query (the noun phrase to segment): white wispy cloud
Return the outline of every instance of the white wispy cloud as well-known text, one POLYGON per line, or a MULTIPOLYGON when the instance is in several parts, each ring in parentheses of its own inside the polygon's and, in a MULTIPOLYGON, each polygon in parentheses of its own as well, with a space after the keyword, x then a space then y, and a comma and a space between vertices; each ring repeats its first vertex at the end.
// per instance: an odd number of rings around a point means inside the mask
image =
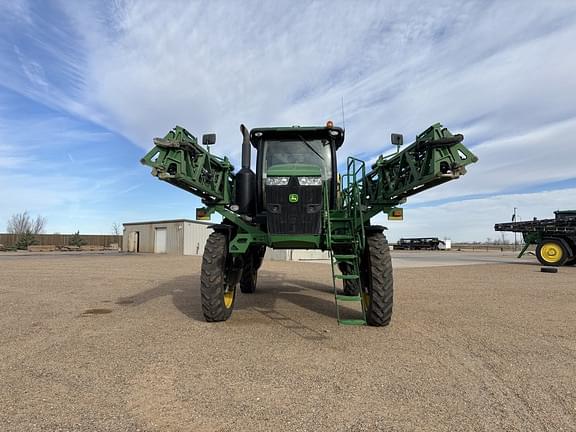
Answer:
POLYGON ((566 55, 576 37, 576 5, 557 1, 554 8, 536 1, 527 8, 525 2, 470 2, 461 7, 445 1, 432 8, 419 2, 366 2, 362 8, 351 2, 313 3, 296 8, 291 2, 268 4, 252 2, 172 3, 168 9, 162 2, 116 2, 115 7, 77 6, 65 8, 73 23, 85 36, 84 103, 105 120, 106 126, 124 134, 142 147, 149 148, 151 137, 161 134, 176 123, 185 125, 198 134, 209 129, 220 131, 222 150, 237 156, 239 152, 237 125, 243 121, 250 125, 295 124, 323 124, 327 118, 339 118, 341 96, 346 100, 349 152, 375 152, 386 146, 389 131, 404 131, 409 137, 437 120, 467 133, 469 142, 476 144, 499 137, 515 136, 576 115, 571 95, 576 94, 576 81, 570 77, 576 66, 576 57, 566 55), (519 15, 517 6, 524 5, 519 15))
MULTIPOLYGON (((153 137, 163 134, 177 123, 196 133, 218 132, 218 151, 238 160, 240 149, 239 123, 258 126, 324 123, 329 117, 339 123, 341 97, 345 101, 347 141, 340 155, 355 154, 369 160, 382 151, 387 152, 390 132, 404 132, 407 139, 438 120, 455 131, 462 132, 481 160, 462 179, 411 199, 416 204, 458 197, 507 194, 514 190, 575 178, 576 148, 576 108, 574 104, 576 56, 571 55, 576 34, 576 2, 509 1, 361 2, 277 2, 99 1, 50 3, 50 14, 21 0, 2 5, 0 52, 0 84, 40 103, 99 124, 147 150, 153 137)), ((540 205, 542 210, 553 205, 545 200, 540 205)), ((18 164, 18 159, 4 160, 4 164, 18 164)))

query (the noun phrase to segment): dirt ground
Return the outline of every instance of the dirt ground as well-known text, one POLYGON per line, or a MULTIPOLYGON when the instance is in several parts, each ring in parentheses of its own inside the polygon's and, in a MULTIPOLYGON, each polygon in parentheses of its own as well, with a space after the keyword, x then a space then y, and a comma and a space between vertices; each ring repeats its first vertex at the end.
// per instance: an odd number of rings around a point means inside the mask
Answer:
POLYGON ((556 274, 543 274, 533 260, 516 264, 502 263, 423 268, 395 269, 395 311, 392 324, 386 328, 338 327, 335 320, 329 265, 313 263, 266 262, 259 276, 258 293, 238 296, 235 312, 229 322, 208 325, 202 319, 199 296, 199 257, 105 256, 18 257, 0 260, 0 431, 452 431, 575 431, 576 423, 576 267, 563 268, 556 274))

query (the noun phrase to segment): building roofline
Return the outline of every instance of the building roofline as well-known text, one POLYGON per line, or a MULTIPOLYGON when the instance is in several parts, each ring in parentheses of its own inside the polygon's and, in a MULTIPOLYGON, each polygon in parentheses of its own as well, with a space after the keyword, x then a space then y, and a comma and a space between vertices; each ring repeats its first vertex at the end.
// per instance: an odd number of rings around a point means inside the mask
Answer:
POLYGON ((143 225, 152 224, 174 223, 183 222, 187 222, 204 225, 213 225, 214 223, 215 222, 199 221, 187 219, 175 219, 173 220, 167 220, 149 221, 133 222, 123 223, 123 226, 143 225))

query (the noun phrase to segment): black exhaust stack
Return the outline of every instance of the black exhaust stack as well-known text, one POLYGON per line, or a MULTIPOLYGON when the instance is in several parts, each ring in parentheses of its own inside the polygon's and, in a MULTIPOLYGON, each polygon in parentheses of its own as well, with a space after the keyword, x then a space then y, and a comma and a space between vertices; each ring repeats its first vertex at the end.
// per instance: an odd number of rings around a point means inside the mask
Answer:
POLYGON ((251 147, 249 130, 241 123, 240 130, 243 136, 242 149, 242 168, 236 175, 236 203, 239 207, 238 213, 251 216, 255 215, 255 203, 256 181, 255 173, 250 169, 251 159, 251 147))
POLYGON ((244 123, 240 125, 240 130, 243 136, 242 149, 242 169, 250 169, 251 159, 251 147, 249 130, 245 127, 244 123))

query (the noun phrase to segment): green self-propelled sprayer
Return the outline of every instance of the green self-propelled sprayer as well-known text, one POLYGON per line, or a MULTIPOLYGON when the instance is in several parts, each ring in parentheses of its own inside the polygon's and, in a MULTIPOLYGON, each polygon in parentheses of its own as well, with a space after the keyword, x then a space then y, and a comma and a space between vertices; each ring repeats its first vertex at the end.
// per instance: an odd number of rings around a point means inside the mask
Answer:
MULTIPOLYGON (((391 321, 393 300, 393 284, 390 254, 383 226, 371 224, 371 219, 383 211, 391 219, 402 219, 402 209, 398 207, 410 196, 459 177, 467 172, 465 166, 478 160, 463 144, 463 135, 454 135, 440 124, 433 125, 417 136, 414 142, 404 149, 389 156, 380 156, 368 171, 364 161, 348 157, 346 171, 340 175, 337 170, 337 151, 344 142, 344 130, 328 122, 325 127, 285 127, 248 129, 242 125, 242 167, 236 174, 230 160, 210 154, 210 146, 215 143, 215 134, 202 135, 202 146, 195 137, 182 127, 176 127, 165 136, 154 140, 155 146, 141 161, 152 168, 152 174, 160 179, 200 197, 206 208, 197 210, 197 218, 217 212, 223 217, 222 223, 211 226, 213 230, 205 245, 201 273, 201 296, 203 313, 207 321, 224 321, 231 316, 238 285, 242 293, 254 293, 257 283, 257 274, 267 247, 275 249, 318 249, 330 252, 337 319, 340 324, 367 324, 375 326, 387 325, 391 321), (340 315, 339 302, 357 302, 361 309, 361 319, 343 319, 340 315), (251 168, 251 146, 257 150, 256 174, 251 168), (338 280, 342 280, 342 290, 338 289, 338 280)), ((400 147, 404 141, 401 134, 392 134, 392 143, 400 147)))

